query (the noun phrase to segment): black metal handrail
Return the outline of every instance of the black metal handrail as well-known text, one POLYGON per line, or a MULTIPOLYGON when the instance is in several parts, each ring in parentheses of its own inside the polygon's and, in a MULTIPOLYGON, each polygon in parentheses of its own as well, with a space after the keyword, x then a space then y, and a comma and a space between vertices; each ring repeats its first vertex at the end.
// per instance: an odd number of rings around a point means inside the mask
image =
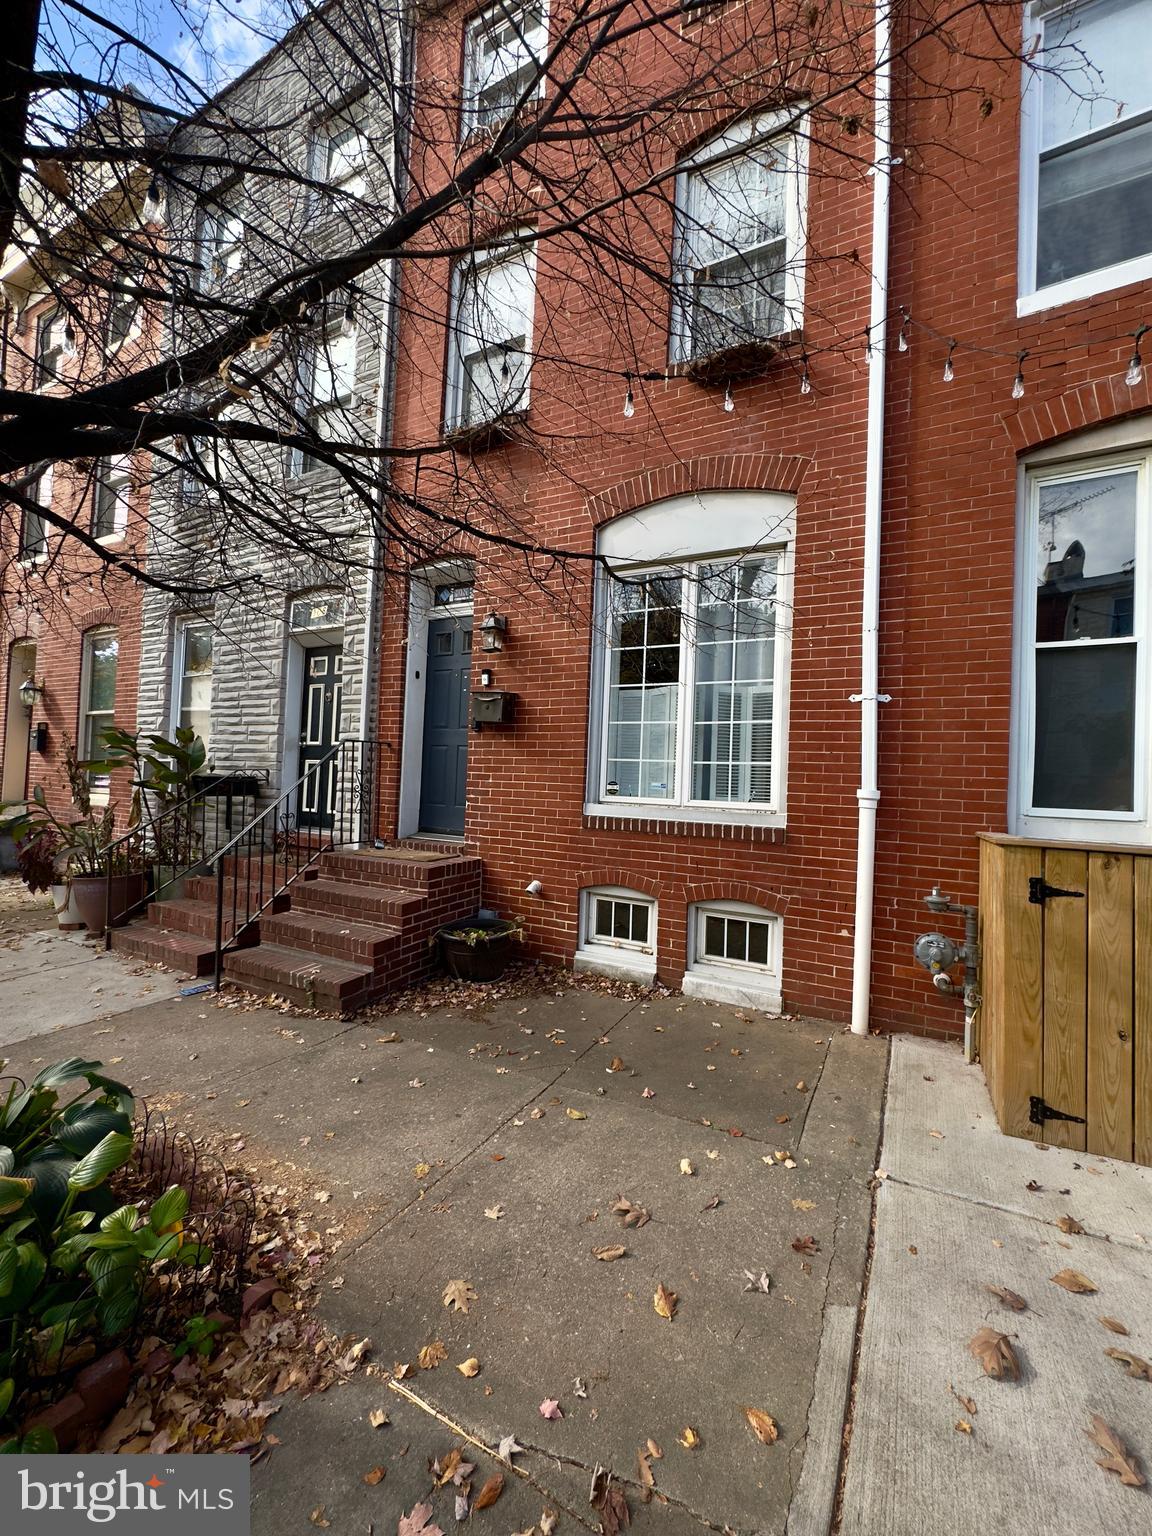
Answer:
MULTIPOLYGON (((225 774, 207 781, 188 796, 155 815, 150 802, 147 783, 138 784, 142 819, 102 850, 105 878, 104 942, 106 950, 111 944, 112 912, 112 882, 119 864, 141 863, 148 852, 172 854, 171 858, 159 858, 154 862, 179 871, 115 915, 118 924, 159 894, 160 890, 175 885, 204 860, 204 851, 201 847, 193 854, 199 835, 195 822, 196 809, 203 806, 219 786, 226 784, 233 775, 225 774), (129 854, 117 857, 118 852, 131 843, 137 844, 140 857, 134 860, 129 854), (172 824, 171 831, 158 832, 167 822, 172 824)), ((134 873, 132 869, 124 868, 119 873, 134 873)))
POLYGON ((224 956, 268 907, 325 853, 371 839, 380 742, 373 740, 340 742, 308 767, 210 859, 216 880, 214 988, 220 990, 224 956), (230 864, 232 881, 230 909, 226 900, 226 885, 230 864))

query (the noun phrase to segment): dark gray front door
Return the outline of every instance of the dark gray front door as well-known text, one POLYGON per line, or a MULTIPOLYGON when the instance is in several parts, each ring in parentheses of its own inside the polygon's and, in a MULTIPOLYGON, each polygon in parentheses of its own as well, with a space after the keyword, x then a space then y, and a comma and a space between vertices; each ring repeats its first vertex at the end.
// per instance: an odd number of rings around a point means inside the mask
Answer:
POLYGON ((313 765, 322 764, 302 782, 298 806, 298 824, 305 827, 331 828, 334 823, 337 758, 331 752, 338 739, 342 692, 342 646, 305 649, 299 766, 302 777, 313 765))
POLYGON ((461 833, 464 829, 468 738, 472 633, 471 618, 433 620, 429 623, 422 765, 420 825, 421 831, 461 833))

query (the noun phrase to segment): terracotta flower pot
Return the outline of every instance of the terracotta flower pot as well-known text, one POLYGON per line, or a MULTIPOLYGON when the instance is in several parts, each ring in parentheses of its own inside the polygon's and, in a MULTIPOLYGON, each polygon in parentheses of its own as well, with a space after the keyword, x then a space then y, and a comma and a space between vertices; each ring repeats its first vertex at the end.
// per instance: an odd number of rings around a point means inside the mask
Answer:
POLYGON ((92 935, 105 931, 106 913, 110 927, 122 926, 135 909, 143 902, 146 892, 146 876, 142 873, 112 876, 110 885, 105 876, 76 876, 71 883, 73 904, 92 935))

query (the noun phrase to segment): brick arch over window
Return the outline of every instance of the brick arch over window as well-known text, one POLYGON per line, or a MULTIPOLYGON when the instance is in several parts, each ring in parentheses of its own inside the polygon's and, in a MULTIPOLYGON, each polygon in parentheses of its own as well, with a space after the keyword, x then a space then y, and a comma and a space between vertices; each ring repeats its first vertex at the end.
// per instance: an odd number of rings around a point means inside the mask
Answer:
POLYGON ((575 873, 574 878, 578 890, 609 886, 632 890, 654 899, 659 899, 660 889, 658 883, 627 869, 605 866, 596 866, 575 873))
POLYGON ((74 620, 76 629, 83 634, 93 629, 108 626, 117 626, 120 621, 119 615, 111 606, 104 604, 94 606, 77 613, 74 620))
POLYGON ((1090 427, 1152 408, 1152 379, 1146 371, 1140 383, 1134 387, 1127 385, 1120 374, 1101 380, 1086 382, 1061 394, 1001 419, 1016 452, 1023 452, 1090 427))
POLYGON ((787 895, 742 882, 718 880, 694 884, 686 887, 684 894, 687 905, 692 906, 702 903, 730 901, 746 903, 782 917, 786 915, 790 899, 787 895))
POLYGON ((811 463, 810 458, 794 455, 745 453, 703 456, 681 461, 631 477, 590 498, 586 505, 594 525, 598 527, 622 515, 676 496, 705 491, 734 490, 756 490, 792 493, 797 491, 811 463))

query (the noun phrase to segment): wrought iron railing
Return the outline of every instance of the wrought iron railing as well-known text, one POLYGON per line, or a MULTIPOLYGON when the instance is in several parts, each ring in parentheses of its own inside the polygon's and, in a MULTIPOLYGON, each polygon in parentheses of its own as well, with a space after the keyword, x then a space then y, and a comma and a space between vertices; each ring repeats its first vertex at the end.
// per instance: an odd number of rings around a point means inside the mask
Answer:
POLYGON ((380 743, 374 740, 344 741, 308 766, 303 773, 210 859, 216 882, 214 987, 220 989, 225 954, 238 945, 261 914, 328 851, 372 841, 380 743))
POLYGON ((100 856, 105 877, 104 948, 110 947, 113 922, 119 927, 152 900, 181 892, 183 880, 198 868, 203 868, 205 858, 213 851, 205 845, 205 807, 229 785, 234 775, 224 775, 205 781, 192 794, 158 812, 154 798, 145 785, 140 790, 140 820, 104 849, 100 856), (114 906, 114 880, 121 875, 141 875, 142 893, 133 899, 129 890, 114 906))

